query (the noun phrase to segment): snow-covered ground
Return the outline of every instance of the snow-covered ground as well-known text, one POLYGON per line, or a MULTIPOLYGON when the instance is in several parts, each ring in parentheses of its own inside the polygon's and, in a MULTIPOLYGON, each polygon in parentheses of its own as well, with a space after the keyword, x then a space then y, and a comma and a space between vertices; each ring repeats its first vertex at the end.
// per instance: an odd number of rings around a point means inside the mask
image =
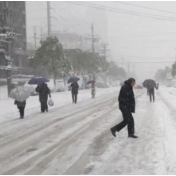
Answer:
MULTIPOLYGON (((146 90, 135 90, 135 94, 137 103, 136 108, 136 112, 134 115, 135 120, 136 134, 140 137, 137 139, 131 139, 127 138, 127 130, 126 128, 117 134, 116 139, 112 136, 109 129, 114 125, 122 120, 122 116, 118 108, 118 104, 117 100, 118 92, 117 88, 105 89, 101 89, 97 91, 98 95, 95 100, 90 98, 90 91, 80 91, 78 105, 70 104, 70 92, 54 95, 58 107, 45 114, 35 113, 35 111, 31 110, 32 115, 23 120, 16 120, 10 119, 0 124, 0 174, 54 174, 132 174, 176 174, 176 144, 175 140, 176 130, 176 119, 175 115, 176 109, 176 89, 167 88, 161 87, 159 91, 156 91, 156 103, 150 103, 149 98, 146 94, 146 90)), ((29 101, 33 102, 36 97, 32 97, 29 101)))
MULTIPOLYGON (((7 98, 5 93, 7 92, 6 87, 0 87, 0 96, 1 94, 0 105, 1 109, 0 114, 0 122, 14 119, 18 118, 19 114, 16 105, 14 105, 14 100, 9 98, 7 98)), ((51 109, 53 109, 67 105, 72 104, 71 93, 70 91, 66 91, 66 92, 55 93, 51 94, 52 96, 52 98, 55 104, 55 106, 50 108, 51 109)), ((37 96, 32 96, 27 100, 26 111, 25 109, 26 116, 37 115, 40 113, 40 108, 39 97, 37 96)), ((78 96, 78 102, 84 100, 92 99, 91 98, 91 90, 89 89, 87 90, 80 90, 78 96)), ((114 88, 102 89, 97 89, 96 92, 96 97, 100 96, 103 94, 107 94, 119 90, 119 87, 112 87, 114 88)))

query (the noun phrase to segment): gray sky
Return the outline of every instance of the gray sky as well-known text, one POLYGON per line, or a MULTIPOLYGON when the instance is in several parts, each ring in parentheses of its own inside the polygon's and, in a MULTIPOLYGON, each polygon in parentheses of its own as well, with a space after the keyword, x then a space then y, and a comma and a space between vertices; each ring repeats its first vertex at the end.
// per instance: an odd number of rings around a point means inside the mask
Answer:
MULTIPOLYGON (((127 70, 127 64, 129 61, 131 71, 135 67, 137 78, 141 80, 147 78, 152 78, 158 68, 163 68, 166 66, 170 66, 175 60, 176 52, 176 2, 126 2, 126 4, 119 2, 79 2, 79 4, 83 4, 84 6, 67 2, 56 2, 50 2, 52 9, 51 8, 52 22, 52 30, 59 30, 61 31, 65 29, 70 32, 84 35, 90 33, 90 25, 93 21, 95 28, 95 33, 100 36, 102 42, 108 42, 113 60, 122 65, 122 58, 123 56, 124 66, 127 70), (151 17, 166 19, 167 20, 162 20, 150 18, 141 17, 141 13, 151 17), (124 13, 132 13, 131 11, 135 12, 136 16, 127 14, 124 13), (138 5, 150 8, 141 8, 132 5, 138 5), (153 8, 162 10, 164 11, 159 11, 148 9, 153 8), (85 6, 91 6, 101 8, 101 10, 99 9, 85 6), (102 6, 104 6, 109 10, 103 10, 102 6), (169 21, 168 18, 172 18, 174 21, 169 21), (153 62, 159 62, 157 63, 151 63, 153 62), (123 12, 123 14, 118 12, 123 12)), ((33 42, 33 27, 37 26, 37 34, 40 38, 40 28, 42 27, 43 32, 47 32, 46 2, 35 2, 26 2, 27 16, 27 26, 28 42, 33 42)))

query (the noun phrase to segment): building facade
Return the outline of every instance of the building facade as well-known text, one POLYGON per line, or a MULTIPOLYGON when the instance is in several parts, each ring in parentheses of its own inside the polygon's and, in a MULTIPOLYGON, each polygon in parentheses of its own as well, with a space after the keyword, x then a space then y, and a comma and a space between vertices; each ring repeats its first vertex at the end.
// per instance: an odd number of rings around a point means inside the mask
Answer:
MULTIPOLYGON (((18 67, 22 67, 25 60, 27 56, 26 50, 27 46, 26 37, 26 6, 25 1, 0 1, 0 28, 9 28, 10 32, 16 33, 17 34, 17 38, 13 41, 13 45, 9 46, 11 47, 11 60, 13 61, 13 65, 14 65, 18 67)), ((2 41, 1 44, 4 44, 2 41)))
POLYGON ((25 1, 0 1, 0 14, 1 26, 4 26, 12 28, 14 32, 19 34, 18 40, 15 41, 15 48, 21 48, 24 50, 26 50, 26 12, 25 1))

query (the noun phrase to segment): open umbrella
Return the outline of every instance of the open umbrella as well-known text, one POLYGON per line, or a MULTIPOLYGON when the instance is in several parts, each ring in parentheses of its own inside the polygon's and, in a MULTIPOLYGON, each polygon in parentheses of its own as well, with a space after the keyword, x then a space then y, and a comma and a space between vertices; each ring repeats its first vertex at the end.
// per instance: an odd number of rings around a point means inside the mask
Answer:
POLYGON ((28 84, 35 85, 44 84, 42 83, 49 82, 49 80, 43 77, 34 77, 30 80, 29 80, 28 84))
POLYGON ((17 87, 13 89, 10 93, 9 97, 15 100, 22 102, 29 98, 30 96, 30 90, 24 87, 17 87))
POLYGON ((81 80, 77 77, 72 77, 66 82, 71 83, 73 83, 78 81, 81 80))
POLYGON ((147 88, 152 87, 156 87, 156 82, 152 79, 148 79, 143 82, 143 86, 147 88))
POLYGON ((95 82, 95 80, 91 80, 86 83, 88 84, 94 84, 95 82))

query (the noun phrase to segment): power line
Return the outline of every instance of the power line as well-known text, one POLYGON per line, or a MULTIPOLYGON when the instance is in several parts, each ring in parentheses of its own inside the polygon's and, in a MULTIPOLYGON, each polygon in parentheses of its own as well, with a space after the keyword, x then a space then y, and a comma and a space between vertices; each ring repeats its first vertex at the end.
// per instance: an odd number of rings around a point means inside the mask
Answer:
MULTIPOLYGON (((82 19, 82 22, 84 22, 84 25, 87 27, 89 27, 90 23, 89 25, 89 21, 87 21, 84 17, 83 19, 82 14, 79 13, 79 10, 76 14, 78 14, 80 16, 78 17, 82 19)), ((69 5, 70 6, 68 2, 67 1, 63 1, 65 4, 66 2, 68 6, 69 5)), ((74 10, 72 14, 75 15, 75 13, 74 10)), ((72 11, 72 8, 71 9, 72 11)))
POLYGON ((48 33, 48 37, 50 37, 51 33, 51 16, 50 12, 51 8, 50 5, 50 1, 47 1, 47 19, 48 33))
POLYGON ((66 14, 70 17, 69 18, 73 19, 70 21, 71 20, 67 20, 69 25, 70 26, 74 26, 78 27, 78 24, 80 27, 84 27, 87 31, 88 28, 88 26, 86 23, 86 25, 82 23, 83 22, 86 20, 84 18, 84 21, 83 19, 81 23, 79 22, 78 22, 77 18, 76 16, 75 18, 75 12, 71 13, 73 12, 67 9, 66 11, 65 8, 62 6, 60 5, 62 5, 60 1, 59 3, 61 4, 58 6, 59 5, 55 3, 55 4, 58 8, 62 8, 62 9, 65 13, 66 14), (79 23, 77 23, 77 24, 72 23, 76 21, 77 22, 79 23), (83 24, 82 26, 80 25, 83 24))
POLYGON ((141 17, 153 19, 168 21, 176 21, 176 18, 170 17, 161 16, 150 14, 143 14, 138 12, 126 11, 118 10, 117 7, 115 11, 114 9, 116 8, 111 8, 107 7, 109 8, 103 6, 103 7, 95 5, 87 4, 83 3, 85 4, 82 4, 74 2, 67 2, 69 3, 81 6, 84 6, 93 8, 101 10, 106 10, 110 12, 125 14, 130 15, 141 17))
POLYGON ((174 14, 175 16, 176 12, 164 10, 153 8, 139 5, 137 5, 125 2, 117 1, 115 2, 118 3, 119 3, 131 6, 138 7, 146 9, 153 10, 166 13, 174 14))

